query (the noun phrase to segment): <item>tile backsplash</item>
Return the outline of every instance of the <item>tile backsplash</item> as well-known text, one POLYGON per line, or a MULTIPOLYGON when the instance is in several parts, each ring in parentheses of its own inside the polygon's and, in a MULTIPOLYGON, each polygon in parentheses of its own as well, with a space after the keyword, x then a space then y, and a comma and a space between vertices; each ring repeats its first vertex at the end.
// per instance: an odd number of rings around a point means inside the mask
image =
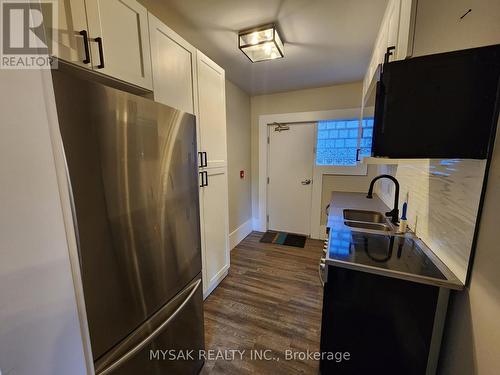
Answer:
MULTIPOLYGON (((413 161, 409 161, 396 165, 379 165, 379 174, 390 174, 396 177, 400 184, 400 211, 403 203, 408 199, 408 225, 449 268, 461 281, 465 283, 475 227, 486 164, 486 160, 458 159, 425 159, 413 161)), ((389 207, 393 207, 394 195, 394 183, 383 179, 378 185, 376 189, 379 196, 389 207)))

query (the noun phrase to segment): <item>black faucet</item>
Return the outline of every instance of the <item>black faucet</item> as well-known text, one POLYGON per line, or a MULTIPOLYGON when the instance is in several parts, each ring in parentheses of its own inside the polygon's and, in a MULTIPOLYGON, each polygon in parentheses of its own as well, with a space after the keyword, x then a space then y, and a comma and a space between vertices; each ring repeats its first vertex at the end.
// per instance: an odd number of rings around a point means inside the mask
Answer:
POLYGON ((395 224, 399 223, 399 211, 398 207, 399 197, 399 183, 396 178, 390 175, 384 174, 376 177, 371 181, 369 189, 367 196, 368 200, 373 198, 373 191, 374 183, 381 178, 385 178, 389 179, 394 182, 395 186, 395 191, 394 208, 390 211, 385 214, 391 217, 391 222, 395 224))

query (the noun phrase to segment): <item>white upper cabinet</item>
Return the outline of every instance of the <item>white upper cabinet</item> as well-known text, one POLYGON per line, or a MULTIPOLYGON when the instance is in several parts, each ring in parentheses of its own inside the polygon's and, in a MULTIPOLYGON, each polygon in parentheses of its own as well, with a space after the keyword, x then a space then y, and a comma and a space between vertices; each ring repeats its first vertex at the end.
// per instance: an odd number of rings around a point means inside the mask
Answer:
POLYGON ((85 4, 83 0, 61 0, 57 2, 58 10, 58 22, 50 25, 51 28, 55 24, 56 28, 49 30, 48 35, 53 35, 57 37, 57 53, 54 55, 59 58, 71 62, 80 66, 91 68, 89 44, 86 45, 88 34, 85 4), (87 51, 84 49, 87 45, 87 51))
POLYGON ((55 55, 61 59, 99 72, 149 90, 153 89, 147 10, 135 0, 58 0, 58 28, 50 31, 58 36, 58 50, 55 55))
POLYGON ((153 79, 154 97, 155 101, 168 105, 189 113, 195 114, 196 102, 195 78, 196 68, 196 49, 188 43, 154 16, 149 13, 149 28, 151 47, 151 54, 153 73, 153 79))
POLYGON ((417 0, 403 0, 400 2, 399 19, 399 26, 397 44, 396 59, 401 60, 413 55, 413 42, 415 30, 417 0))
POLYGON ((387 14, 387 26, 386 24, 387 32, 387 38, 385 44, 387 48, 391 47, 395 47, 392 57, 397 57, 397 51, 399 46, 397 45, 398 39, 399 25, 400 7, 401 1, 390 1, 388 5, 387 14))
POLYGON ((89 29, 89 35, 92 45, 92 65, 94 69, 100 72, 147 89, 152 89, 151 59, 150 54, 148 20, 147 9, 134 0, 86 0, 87 13, 89 29))
POLYGON ((416 4, 417 0, 389 0, 376 40, 369 66, 365 75, 363 86, 363 104, 373 91, 380 72, 380 66, 384 62, 384 58, 388 48, 394 47, 392 54, 389 58, 389 61, 402 60, 412 55, 412 44, 414 31, 416 8, 416 4))
POLYGON ((199 128, 201 143, 199 151, 206 153, 207 168, 223 166, 227 165, 226 123, 225 90, 225 71, 202 53, 197 50, 197 68, 198 90, 198 106, 199 128))

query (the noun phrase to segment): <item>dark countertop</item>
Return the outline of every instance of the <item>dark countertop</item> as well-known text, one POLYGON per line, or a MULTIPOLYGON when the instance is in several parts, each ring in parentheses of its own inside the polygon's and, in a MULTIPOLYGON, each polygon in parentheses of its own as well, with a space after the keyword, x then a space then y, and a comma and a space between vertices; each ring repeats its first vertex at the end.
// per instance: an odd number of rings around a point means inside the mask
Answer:
POLYGON ((325 264, 398 278, 416 282, 454 289, 461 290, 464 286, 458 279, 435 255, 423 242, 410 232, 403 235, 385 234, 364 229, 355 229, 344 224, 343 210, 347 208, 376 211, 384 213, 390 210, 375 194, 373 199, 366 199, 366 193, 333 192, 329 210, 327 226, 330 230, 325 264))

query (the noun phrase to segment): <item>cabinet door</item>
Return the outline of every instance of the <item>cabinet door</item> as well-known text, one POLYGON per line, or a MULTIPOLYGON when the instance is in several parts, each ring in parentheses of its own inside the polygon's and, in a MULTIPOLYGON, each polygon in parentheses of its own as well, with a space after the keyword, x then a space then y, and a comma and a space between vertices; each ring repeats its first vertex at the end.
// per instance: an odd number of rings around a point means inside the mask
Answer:
POLYGON ((203 54, 197 51, 197 74, 198 82, 199 122, 201 144, 200 151, 207 153, 207 167, 218 167, 227 165, 226 124, 225 95, 225 71, 203 54))
POLYGON ((134 0, 86 0, 89 29, 92 45, 92 61, 93 69, 116 78, 147 89, 152 89, 152 79, 147 10, 134 0), (102 38, 102 54, 99 50, 99 44, 94 38, 102 38))
MULTIPOLYGON (((400 10, 400 0, 394 0, 389 3, 388 7, 387 30, 387 37, 385 46, 383 46, 382 55, 384 57, 387 48, 392 47, 396 48, 393 54, 390 58, 390 61, 393 61, 397 55, 399 46, 398 45, 399 22, 400 10)), ((382 61, 383 63, 383 57, 382 61)))
MULTIPOLYGON (((53 35, 57 36, 57 50, 54 55, 61 59, 91 69, 90 53, 89 49, 88 56, 85 50, 84 33, 88 33, 85 5, 84 0, 60 0, 56 3, 58 7, 58 23, 51 23, 55 28, 47 30, 49 35, 53 35)), ((89 42, 86 48, 90 48, 89 42)))
POLYGON ((149 13, 149 29, 151 45, 151 54, 153 73, 153 83, 154 97, 155 101, 168 105, 189 113, 194 114, 194 91, 194 83, 193 72, 196 62, 196 49, 188 43, 154 16, 149 13))
POLYGON ((226 275, 229 268, 228 207, 227 169, 224 167, 220 168, 212 168, 205 171, 207 179, 206 186, 202 187, 201 193, 203 205, 202 231, 204 232, 204 245, 203 249, 204 265, 204 295, 209 294, 220 282, 226 275))
POLYGON ((405 59, 413 54, 413 43, 415 27, 415 21, 417 4, 417 0, 401 0, 400 6, 400 10, 398 38, 397 44, 398 46, 396 56, 396 60, 401 60, 405 59))

